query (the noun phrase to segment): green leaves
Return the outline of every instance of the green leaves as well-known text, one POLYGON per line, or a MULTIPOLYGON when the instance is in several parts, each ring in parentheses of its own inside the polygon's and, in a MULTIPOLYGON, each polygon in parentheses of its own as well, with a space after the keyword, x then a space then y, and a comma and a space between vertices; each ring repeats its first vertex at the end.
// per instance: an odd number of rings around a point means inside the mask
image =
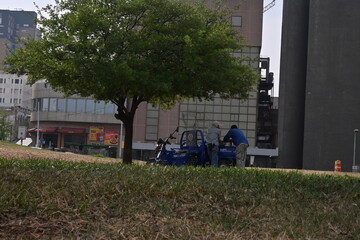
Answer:
POLYGON ((26 42, 24 49, 19 49, 15 55, 7 58, 7 63, 11 65, 10 72, 22 74, 27 73, 32 83, 45 78, 55 89, 59 89, 68 94, 79 94, 83 96, 94 96, 100 100, 114 101, 118 98, 138 96, 151 103, 164 105, 169 107, 179 99, 196 97, 202 99, 212 98, 216 93, 227 97, 238 95, 243 98, 256 77, 252 70, 231 56, 231 52, 241 48, 241 43, 229 24, 222 15, 200 3, 193 4, 183 1, 157 0, 136 0, 132 1, 120 0, 104 0, 98 1, 84 0, 66 1, 57 1, 57 5, 41 9, 50 16, 40 20, 43 40, 26 42))

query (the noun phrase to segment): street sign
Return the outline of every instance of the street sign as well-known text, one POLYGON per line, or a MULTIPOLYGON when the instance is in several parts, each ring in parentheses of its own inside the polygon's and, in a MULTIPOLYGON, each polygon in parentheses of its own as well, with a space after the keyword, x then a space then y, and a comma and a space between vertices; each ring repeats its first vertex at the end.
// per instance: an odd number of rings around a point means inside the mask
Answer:
POLYGON ((24 126, 19 126, 18 129, 18 139, 22 140, 26 138, 26 127, 24 126))

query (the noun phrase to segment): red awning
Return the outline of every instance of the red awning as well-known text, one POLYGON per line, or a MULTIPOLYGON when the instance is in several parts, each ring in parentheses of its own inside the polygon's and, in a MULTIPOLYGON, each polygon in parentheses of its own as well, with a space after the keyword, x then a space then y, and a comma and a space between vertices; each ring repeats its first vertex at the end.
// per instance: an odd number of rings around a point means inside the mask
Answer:
POLYGON ((60 133, 65 133, 78 134, 82 134, 86 131, 85 130, 84 128, 62 128, 61 130, 60 128, 60 133))
MULTIPOLYGON (((39 132, 44 133, 52 133, 56 132, 57 128, 58 127, 43 127, 45 128, 41 128, 40 127, 39 132)), ((37 132, 37 128, 30 128, 32 129, 28 129, 27 132, 37 132)))

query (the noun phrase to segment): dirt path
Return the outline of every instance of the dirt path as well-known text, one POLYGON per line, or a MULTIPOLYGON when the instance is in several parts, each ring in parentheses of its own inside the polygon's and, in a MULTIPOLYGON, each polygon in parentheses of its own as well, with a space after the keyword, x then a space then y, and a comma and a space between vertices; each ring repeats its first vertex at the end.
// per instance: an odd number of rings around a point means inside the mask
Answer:
MULTIPOLYGON (((12 144, 4 142, 0 142, 0 158, 11 159, 46 159, 59 160, 79 162, 86 162, 109 163, 118 163, 122 161, 120 159, 110 158, 103 158, 77 154, 71 153, 56 152, 48 150, 26 147, 12 144)), ((344 172, 325 171, 303 170, 290 169, 270 168, 262 168, 267 170, 282 171, 294 171, 299 172, 305 174, 315 174, 338 175, 345 175, 357 177, 360 177, 360 173, 344 172)), ((135 163, 140 164, 144 164, 144 162, 138 161, 134 161, 135 163)))
POLYGON ((11 144, 3 142, 0 142, 0 158, 11 159, 44 159, 61 160, 79 162, 91 162, 114 163, 119 163, 121 160, 113 158, 106 158, 96 157, 85 155, 76 154, 68 152, 64 153, 65 152, 57 152, 43 149, 39 149, 11 144))

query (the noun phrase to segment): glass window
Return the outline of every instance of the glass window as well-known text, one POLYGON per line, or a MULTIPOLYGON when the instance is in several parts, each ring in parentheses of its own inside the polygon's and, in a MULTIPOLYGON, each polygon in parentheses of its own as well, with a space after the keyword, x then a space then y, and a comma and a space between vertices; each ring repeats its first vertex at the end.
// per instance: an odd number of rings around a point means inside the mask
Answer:
POLYGON ((14 89, 14 94, 18 94, 19 93, 19 89, 14 89))
POLYGON ((232 26, 241 27, 242 25, 242 17, 240 16, 232 16, 232 26))
POLYGON ((49 98, 43 98, 42 100, 41 111, 46 112, 49 110, 49 98))
POLYGON ((75 107, 76 107, 75 103, 76 105, 75 99, 67 99, 67 112, 75 112, 75 107))
POLYGON ((17 104, 18 103, 18 99, 16 98, 14 98, 14 104, 17 104))
POLYGON ((86 113, 94 113, 95 105, 95 104, 94 100, 87 99, 86 102, 86 113))
POLYGON ((19 79, 15 79, 15 84, 19 84, 19 79))
POLYGON ((79 113, 84 113, 85 111, 85 99, 77 99, 76 104, 76 112, 79 113))
POLYGON ((39 111, 41 108, 41 104, 40 106, 41 102, 40 103, 41 99, 39 98, 35 98, 37 99, 33 99, 33 110, 36 111, 37 111, 38 107, 39 104, 39 111))
POLYGON ((57 99, 55 98, 50 98, 49 103, 49 111, 52 112, 56 112, 57 99))
POLYGON ((3 78, 0 78, 0 83, 3 83, 3 78))
POLYGON ((96 101, 95 112, 97 114, 104 114, 104 101, 98 101, 97 103, 96 101))
POLYGON ((57 107, 58 105, 57 111, 60 112, 65 112, 65 108, 66 104, 65 106, 66 102, 66 99, 58 99, 57 102, 57 107))
POLYGON ((111 103, 107 103, 105 106, 105 113, 108 114, 113 114, 114 113, 115 105, 111 103))

